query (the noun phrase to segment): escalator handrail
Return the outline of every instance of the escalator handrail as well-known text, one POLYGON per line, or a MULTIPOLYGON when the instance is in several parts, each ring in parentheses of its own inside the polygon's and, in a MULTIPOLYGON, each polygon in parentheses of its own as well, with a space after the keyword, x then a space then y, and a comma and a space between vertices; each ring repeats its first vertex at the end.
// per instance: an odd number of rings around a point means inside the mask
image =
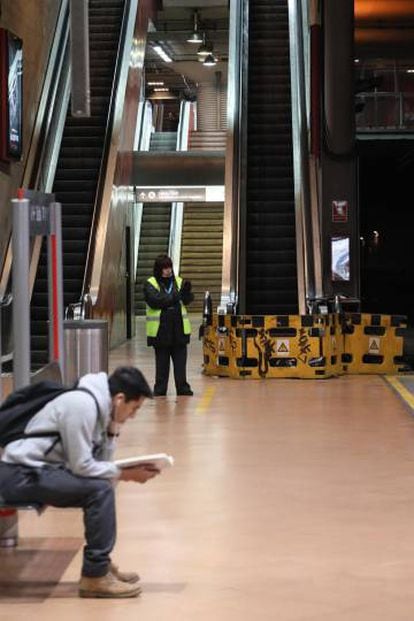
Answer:
MULTIPOLYGON (((45 146, 55 118, 51 112, 55 109, 55 103, 59 95, 58 86, 61 82, 61 77, 65 69, 64 59, 66 52, 69 33, 69 0, 62 0, 57 16, 54 35, 43 83, 38 107, 29 146, 28 153, 21 182, 21 187, 29 187, 36 190, 49 191, 44 176, 44 171, 51 171, 51 162, 45 159, 45 146)), ((11 272, 12 262, 11 230, 8 234, 9 239, 0 277, 0 298, 4 297, 8 289, 11 272)), ((37 266, 31 266, 31 274, 36 273, 37 266)), ((63 102, 63 115, 66 115, 65 103, 63 102)), ((56 132, 54 132, 54 141, 57 141, 56 132)))
POLYGON ((88 246, 83 284, 81 294, 81 299, 87 294, 91 295, 93 306, 97 300, 103 263, 106 234, 109 220, 111 198, 113 187, 113 183, 123 107, 123 94, 126 86, 130 56, 128 42, 132 39, 138 7, 138 0, 126 0, 123 15, 109 106, 104 142, 103 155, 99 172, 92 222, 88 246))
POLYGON ((300 314, 306 314, 306 297, 315 297, 315 275, 313 233, 310 202, 310 185, 308 153, 309 153, 307 126, 306 86, 305 69, 305 50, 302 4, 299 0, 288 0, 291 84, 292 116, 292 135, 295 203, 298 303, 300 314))

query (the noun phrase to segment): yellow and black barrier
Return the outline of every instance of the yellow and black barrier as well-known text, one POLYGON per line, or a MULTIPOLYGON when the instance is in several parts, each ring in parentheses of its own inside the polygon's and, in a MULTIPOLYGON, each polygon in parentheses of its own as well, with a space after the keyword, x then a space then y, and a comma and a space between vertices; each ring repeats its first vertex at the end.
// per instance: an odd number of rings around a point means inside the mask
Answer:
POLYGON ((362 313, 345 313, 343 326, 344 340, 342 359, 345 374, 396 374, 404 370, 403 361, 403 341, 406 324, 406 317, 399 315, 386 315, 362 313))
POLYGON ((406 318, 401 316, 358 314, 309 315, 297 316, 213 315, 211 325, 205 326, 203 332, 204 374, 236 378, 262 379, 267 378, 326 378, 345 373, 397 373, 403 370, 403 340, 406 318))
POLYGON ((213 317, 212 325, 204 328, 203 344, 204 370, 206 374, 241 378, 245 377, 254 379, 283 377, 301 378, 330 377, 341 372, 341 342, 340 325, 335 315, 276 316, 227 315, 218 315, 213 317))

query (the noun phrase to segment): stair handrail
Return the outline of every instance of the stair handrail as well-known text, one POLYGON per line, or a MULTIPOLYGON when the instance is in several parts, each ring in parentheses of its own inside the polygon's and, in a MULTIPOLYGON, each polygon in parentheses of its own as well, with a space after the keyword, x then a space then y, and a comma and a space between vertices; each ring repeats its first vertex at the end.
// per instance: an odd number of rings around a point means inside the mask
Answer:
POLYGON ((242 308, 244 303, 243 297, 239 294, 245 291, 244 285, 246 260, 243 246, 240 242, 244 235, 245 219, 245 211, 242 207, 246 191, 245 173, 247 160, 247 117, 248 61, 248 25, 249 3, 242 0, 237 0, 230 3, 229 56, 228 66, 227 129, 225 168, 225 199, 223 221, 223 260, 220 308, 225 310, 228 304, 236 304, 238 300, 242 308))
MULTIPOLYGON (((168 254, 172 259, 176 273, 178 273, 180 268, 182 236, 182 232, 184 215, 184 202, 173 202, 171 205, 171 210, 170 229, 168 254)), ((176 151, 188 151, 189 129, 191 108, 192 104, 188 101, 181 101, 179 119, 177 134, 176 151)))
POLYGON ((306 93, 309 89, 306 88, 306 58, 308 54, 308 40, 305 36, 304 19, 308 18, 303 13, 304 3, 300 0, 288 0, 290 55, 292 114, 292 135, 293 157, 295 209, 298 298, 299 314, 306 314, 307 310, 306 300, 315 296, 314 229, 313 231, 310 195, 311 197, 309 166, 308 120, 306 93))

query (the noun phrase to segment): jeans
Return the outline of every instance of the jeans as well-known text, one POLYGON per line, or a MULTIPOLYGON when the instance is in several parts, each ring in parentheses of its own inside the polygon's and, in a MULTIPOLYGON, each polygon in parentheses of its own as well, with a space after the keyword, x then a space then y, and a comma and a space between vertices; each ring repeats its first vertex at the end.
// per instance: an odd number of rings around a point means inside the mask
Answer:
POLYGON ((67 507, 82 508, 84 517, 85 535, 86 543, 83 553, 82 575, 92 577, 99 577, 107 574, 110 561, 110 554, 115 544, 116 530, 115 500, 113 483, 106 479, 79 477, 63 467, 46 466, 41 468, 34 468, 0 462, 0 495, 5 503, 38 503, 58 507, 67 507))

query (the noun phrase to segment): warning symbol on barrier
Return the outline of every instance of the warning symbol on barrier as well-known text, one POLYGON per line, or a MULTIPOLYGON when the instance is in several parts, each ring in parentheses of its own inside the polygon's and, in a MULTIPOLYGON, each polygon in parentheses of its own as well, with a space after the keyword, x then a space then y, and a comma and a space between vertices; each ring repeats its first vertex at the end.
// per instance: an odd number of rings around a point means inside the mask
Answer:
POLYGON ((369 344, 368 349, 369 353, 375 354, 379 354, 380 352, 380 341, 378 338, 372 337, 370 338, 369 339, 369 344))
POLYGON ((276 350, 277 356, 288 356, 290 353, 290 344, 288 339, 284 339, 282 340, 277 340, 276 343, 276 350))
POLYGON ((220 336, 218 339, 218 350, 219 354, 224 354, 225 352, 225 338, 220 336))

